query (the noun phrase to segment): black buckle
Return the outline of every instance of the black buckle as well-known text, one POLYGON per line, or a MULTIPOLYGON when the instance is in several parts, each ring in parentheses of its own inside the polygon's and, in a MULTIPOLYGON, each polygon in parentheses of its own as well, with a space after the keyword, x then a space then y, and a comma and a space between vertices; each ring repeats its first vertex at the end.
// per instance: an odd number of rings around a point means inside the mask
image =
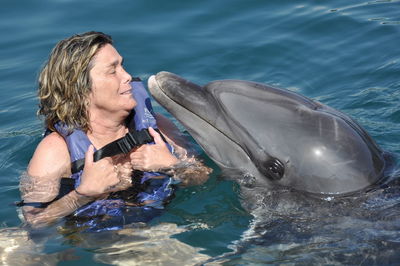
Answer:
POLYGON ((117 144, 120 150, 125 154, 129 153, 133 147, 134 147, 139 144, 138 143, 134 135, 130 132, 128 132, 125 136, 118 141, 117 140, 117 144))
POLYGON ((152 136, 149 134, 148 130, 144 129, 140 131, 136 131, 128 132, 124 137, 117 141, 117 144, 121 151, 126 154, 130 152, 134 147, 148 143, 152 142, 153 140, 152 136))

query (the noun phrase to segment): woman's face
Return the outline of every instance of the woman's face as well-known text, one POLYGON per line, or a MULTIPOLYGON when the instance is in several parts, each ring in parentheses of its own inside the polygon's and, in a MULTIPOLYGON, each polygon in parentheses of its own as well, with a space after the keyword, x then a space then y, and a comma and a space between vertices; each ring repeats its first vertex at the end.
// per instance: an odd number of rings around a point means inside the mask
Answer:
POLYGON ((98 110, 107 113, 113 113, 120 114, 123 116, 128 115, 136 105, 136 102, 132 95, 130 82, 132 78, 130 74, 125 71, 123 67, 123 59, 112 45, 108 44, 99 49, 99 50, 94 58, 93 67, 90 71, 90 75, 92 83, 92 90, 89 96, 90 104, 89 111, 98 110))

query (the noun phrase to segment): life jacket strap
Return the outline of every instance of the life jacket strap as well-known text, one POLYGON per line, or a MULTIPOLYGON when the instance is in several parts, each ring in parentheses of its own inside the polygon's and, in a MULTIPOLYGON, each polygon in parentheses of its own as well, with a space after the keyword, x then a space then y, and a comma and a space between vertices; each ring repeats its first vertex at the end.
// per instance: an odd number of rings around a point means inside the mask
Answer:
MULTIPOLYGON (((98 161, 103 158, 108 157, 114 156, 120 154, 126 154, 130 152, 134 148, 146 144, 150 143, 154 141, 148 130, 149 129, 143 129, 139 131, 132 131, 128 132, 125 136, 110 143, 98 150, 94 154, 94 162, 98 161)), ((71 163, 71 169, 72 175, 84 169, 84 164, 85 160, 86 159, 82 158, 71 163)), ((164 138, 158 129, 154 129, 159 132, 165 142, 164 138)))

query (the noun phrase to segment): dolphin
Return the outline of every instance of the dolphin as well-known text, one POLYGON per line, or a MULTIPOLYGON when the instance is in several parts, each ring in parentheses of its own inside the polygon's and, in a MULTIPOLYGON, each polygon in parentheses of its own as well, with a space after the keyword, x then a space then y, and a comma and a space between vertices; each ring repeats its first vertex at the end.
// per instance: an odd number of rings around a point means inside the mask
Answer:
POLYGON ((388 164, 385 151, 381 150, 364 129, 348 116, 334 109, 289 90, 271 87, 260 83, 238 80, 224 80, 214 81, 202 86, 193 83, 175 74, 167 72, 159 72, 148 79, 148 88, 154 99, 182 124, 213 161, 223 169, 229 169, 241 172, 247 181, 243 183, 248 187, 263 187, 270 189, 277 186, 318 195, 327 196, 345 195, 368 188, 382 180, 388 164))

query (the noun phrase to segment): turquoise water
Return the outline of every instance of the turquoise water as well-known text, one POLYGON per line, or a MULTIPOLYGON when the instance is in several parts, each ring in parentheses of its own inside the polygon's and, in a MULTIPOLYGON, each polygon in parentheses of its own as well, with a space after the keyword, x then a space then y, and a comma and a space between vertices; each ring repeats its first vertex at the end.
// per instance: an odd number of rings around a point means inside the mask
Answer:
MULTIPOLYGON (((2 234, 5 245, 2 250, 2 261, 16 259, 12 264, 42 263, 68 265, 133 263, 142 261, 140 246, 144 245, 159 252, 154 255, 167 254, 163 261, 173 258, 191 264, 185 259, 197 257, 230 265, 243 264, 315 263, 350 264, 396 264, 400 259, 400 212, 400 199, 396 185, 351 202, 325 203, 317 207, 304 198, 305 207, 296 207, 289 215, 277 211, 289 208, 266 206, 267 211, 254 218, 241 207, 237 184, 220 178, 218 169, 207 161, 216 171, 205 185, 180 190, 164 215, 154 220, 150 226, 155 231, 166 223, 172 227, 161 228, 160 232, 171 230, 172 237, 144 241, 147 228, 135 228, 129 233, 113 235, 82 236, 78 234, 63 234, 50 228, 44 241, 30 245, 17 243, 24 231, 17 230, 21 223, 12 203, 19 200, 18 184, 20 175, 25 169, 42 133, 42 123, 36 116, 36 79, 41 66, 57 41, 73 34, 93 30, 102 31, 113 36, 117 48, 124 57, 126 69, 133 75, 146 79, 152 74, 164 70, 176 73, 196 83, 203 84, 216 79, 238 79, 251 80, 293 90, 344 112, 358 121, 371 135, 382 148, 398 157, 400 153, 400 92, 400 1, 263 1, 259 0, 183 1, 127 1, 80 1, 76 0, 10 1, 4 0, 0 9, 0 146, 0 191, 2 234), (310 215, 313 219, 308 220, 303 212, 319 212, 324 215, 310 215), (187 251, 186 258, 179 258, 173 247, 180 252, 187 251), (14 249, 3 250, 9 245, 14 245, 14 249)), ((157 104, 155 109, 174 119, 157 104)), ((287 195, 283 195, 287 204, 287 195)))

